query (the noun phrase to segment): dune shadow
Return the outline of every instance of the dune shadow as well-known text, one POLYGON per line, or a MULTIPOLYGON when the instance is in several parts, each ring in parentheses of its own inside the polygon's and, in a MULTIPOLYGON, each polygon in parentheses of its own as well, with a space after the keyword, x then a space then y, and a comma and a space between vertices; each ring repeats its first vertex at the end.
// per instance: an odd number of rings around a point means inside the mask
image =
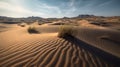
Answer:
POLYGON ((84 42, 83 41, 76 38, 72 36, 67 36, 63 38, 74 44, 84 49, 89 51, 91 53, 97 56, 102 59, 103 59, 109 63, 113 64, 114 65, 116 66, 114 67, 120 67, 120 58, 117 57, 113 55, 102 50, 88 44, 84 42))
POLYGON ((101 39, 109 41, 119 45, 120 44, 120 40, 118 39, 112 39, 108 37, 105 37, 101 38, 101 39))

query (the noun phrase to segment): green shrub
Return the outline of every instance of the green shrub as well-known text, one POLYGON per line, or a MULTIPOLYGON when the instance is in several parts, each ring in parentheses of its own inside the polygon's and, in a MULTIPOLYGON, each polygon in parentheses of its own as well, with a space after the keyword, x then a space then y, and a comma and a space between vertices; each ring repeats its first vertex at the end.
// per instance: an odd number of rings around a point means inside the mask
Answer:
POLYGON ((64 25, 63 25, 59 28, 58 37, 63 38, 67 36, 72 36, 73 32, 72 26, 64 25))

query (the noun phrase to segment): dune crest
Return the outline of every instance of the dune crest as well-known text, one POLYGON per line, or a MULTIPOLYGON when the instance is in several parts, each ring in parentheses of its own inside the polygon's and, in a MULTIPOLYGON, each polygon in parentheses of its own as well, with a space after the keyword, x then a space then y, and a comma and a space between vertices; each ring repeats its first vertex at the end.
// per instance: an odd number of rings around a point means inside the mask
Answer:
POLYGON ((34 34, 29 34, 26 29, 27 28, 20 28, 16 30, 12 30, 1 33, 0 34, 1 39, 0 40, 0 66, 9 67, 28 67, 34 67, 32 66, 41 67, 89 67, 87 66, 92 67, 114 67, 113 65, 105 61, 103 60, 105 59, 101 59, 87 50, 84 49, 74 43, 69 41, 65 39, 59 38, 57 36, 58 33, 54 33, 34 34))

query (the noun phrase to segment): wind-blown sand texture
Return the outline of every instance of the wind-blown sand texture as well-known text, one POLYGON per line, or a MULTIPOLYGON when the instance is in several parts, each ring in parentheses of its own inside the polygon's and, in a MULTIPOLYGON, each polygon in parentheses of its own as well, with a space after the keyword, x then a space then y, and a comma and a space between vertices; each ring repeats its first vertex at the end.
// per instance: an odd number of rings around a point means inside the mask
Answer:
POLYGON ((78 29, 80 31, 75 34, 74 35, 79 39, 89 44, 91 44, 91 45, 101 49, 114 55, 120 58, 120 53, 119 49, 120 45, 120 35, 119 37, 120 32, 115 30, 110 29, 98 28, 99 29, 95 28, 97 29, 93 28, 82 28, 82 27, 78 29))
POLYGON ((29 34, 27 31, 27 27, 21 28, 23 27, 19 28, 21 27, 18 28, 4 32, 1 32, 0 35, 0 67, 115 67, 114 65, 108 62, 100 57, 99 57, 93 53, 79 46, 73 42, 69 42, 71 41, 65 39, 59 38, 57 36, 58 33, 48 33, 33 34, 29 34))
POLYGON ((74 31, 74 35, 72 35, 79 39, 89 44, 105 51, 116 56, 120 58, 120 53, 119 49, 120 45, 120 31, 113 29, 105 27, 96 26, 96 25, 89 24, 89 22, 84 22, 86 23, 82 22, 82 24, 81 22, 82 26, 78 28, 77 26, 76 28, 77 32, 74 31))
POLYGON ((15 24, 8 24, 0 23, 0 32, 9 31, 7 30, 16 29, 14 28, 18 26, 15 24))

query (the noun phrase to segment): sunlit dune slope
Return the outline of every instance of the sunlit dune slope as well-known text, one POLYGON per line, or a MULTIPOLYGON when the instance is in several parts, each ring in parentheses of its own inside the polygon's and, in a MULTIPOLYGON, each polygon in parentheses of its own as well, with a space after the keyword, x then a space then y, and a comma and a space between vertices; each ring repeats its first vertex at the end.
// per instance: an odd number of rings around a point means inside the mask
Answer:
POLYGON ((24 27, 19 28, 0 33, 0 66, 3 67, 21 67, 25 66, 26 67, 34 67, 32 66, 41 67, 113 67, 115 66, 107 62, 103 59, 94 54, 87 50, 86 50, 83 48, 74 43, 62 38, 58 38, 57 36, 57 32, 55 33, 46 33, 32 34, 28 33, 27 29, 28 27, 24 27))

